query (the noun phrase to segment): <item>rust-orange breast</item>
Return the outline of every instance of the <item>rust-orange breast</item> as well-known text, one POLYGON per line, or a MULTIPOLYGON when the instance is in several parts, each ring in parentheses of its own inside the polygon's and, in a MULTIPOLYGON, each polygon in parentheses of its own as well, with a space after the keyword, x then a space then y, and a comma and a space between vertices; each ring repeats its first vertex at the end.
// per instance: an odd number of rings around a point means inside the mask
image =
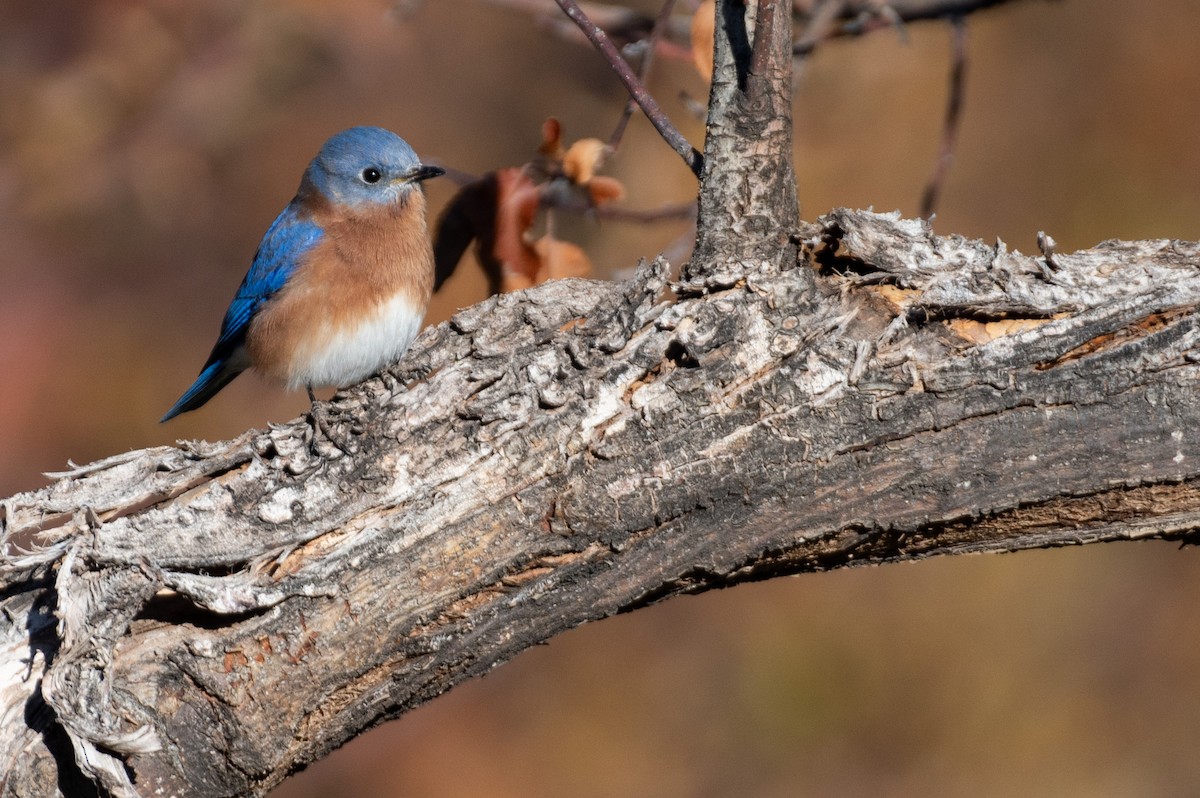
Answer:
POLYGON ((294 388, 306 385, 346 385, 363 379, 402 355, 418 331, 432 291, 433 273, 432 255, 425 222, 425 199, 421 190, 413 188, 391 205, 346 208, 333 206, 312 194, 303 198, 311 217, 324 230, 324 237, 303 259, 284 287, 258 312, 247 334, 247 348, 253 365, 261 372, 294 388))

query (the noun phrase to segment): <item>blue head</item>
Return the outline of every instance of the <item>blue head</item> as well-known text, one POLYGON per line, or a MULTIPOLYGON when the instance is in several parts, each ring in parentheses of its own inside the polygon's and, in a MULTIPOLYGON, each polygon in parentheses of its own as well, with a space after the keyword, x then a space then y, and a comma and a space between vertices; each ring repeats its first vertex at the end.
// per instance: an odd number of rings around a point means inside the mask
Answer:
POLYGON ((438 167, 423 165, 413 149, 399 136, 383 128, 363 126, 347 129, 328 139, 305 172, 305 180, 333 202, 352 205, 375 204, 390 204, 400 199, 423 180, 443 174, 444 170, 438 167))

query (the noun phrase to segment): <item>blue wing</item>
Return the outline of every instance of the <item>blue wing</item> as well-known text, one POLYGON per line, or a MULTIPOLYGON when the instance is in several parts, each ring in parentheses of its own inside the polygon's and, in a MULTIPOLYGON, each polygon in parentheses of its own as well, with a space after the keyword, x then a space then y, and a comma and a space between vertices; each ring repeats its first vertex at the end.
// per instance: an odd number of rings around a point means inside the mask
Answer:
POLYGON ((282 288, 305 254, 323 237, 323 230, 309 219, 297 202, 293 201, 276 219, 265 234, 252 263, 225 315, 217 342, 197 379, 160 421, 166 421, 181 413, 200 407, 247 367, 242 351, 247 331, 259 308, 282 288))
POLYGON ((293 202, 277 218, 265 234, 253 261, 225 315, 218 340, 210 357, 210 363, 227 349, 239 347, 243 342, 250 323, 260 306, 282 288, 299 263, 302 256, 323 237, 323 231, 293 202))

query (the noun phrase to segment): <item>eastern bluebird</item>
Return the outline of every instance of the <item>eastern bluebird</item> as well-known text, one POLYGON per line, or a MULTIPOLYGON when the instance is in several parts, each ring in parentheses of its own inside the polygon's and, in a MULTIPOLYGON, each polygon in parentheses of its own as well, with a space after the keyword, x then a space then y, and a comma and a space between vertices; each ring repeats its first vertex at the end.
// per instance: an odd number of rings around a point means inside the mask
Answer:
POLYGON ((419 331, 431 294, 434 275, 432 254, 425 221, 426 201, 419 182, 445 173, 441 168, 422 164, 413 149, 396 134, 378 127, 354 127, 330 137, 307 168, 296 196, 269 227, 224 318, 218 338, 198 378, 160 420, 166 421, 203 404, 249 367, 292 388, 320 386, 352 385, 401 358, 419 331))

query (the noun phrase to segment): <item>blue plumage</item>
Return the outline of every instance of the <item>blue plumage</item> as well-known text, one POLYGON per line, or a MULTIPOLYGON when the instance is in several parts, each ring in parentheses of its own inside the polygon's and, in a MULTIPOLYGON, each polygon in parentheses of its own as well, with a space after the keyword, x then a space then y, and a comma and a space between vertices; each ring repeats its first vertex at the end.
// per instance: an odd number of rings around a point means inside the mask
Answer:
POLYGON ((164 422, 180 414, 201 406, 248 366, 243 351, 246 333, 259 307, 283 287, 305 253, 325 235, 319 226, 306 219, 298 201, 294 199, 270 226, 261 243, 253 261, 225 315, 219 336, 200 374, 193 384, 159 421, 164 422))
POLYGON ((160 420, 165 421, 202 405, 248 367, 293 385, 336 384, 394 361, 411 342, 426 308, 432 276, 432 255, 425 237, 424 204, 419 186, 423 180, 443 174, 443 169, 422 164, 413 149, 397 135, 379 127, 355 127, 338 133, 326 141, 305 172, 297 195, 269 227, 248 271, 225 314, 219 336, 198 378, 160 420), (353 269, 322 269, 322 279, 339 281, 320 290, 291 293, 282 289, 311 271, 314 258, 354 265, 353 269), (361 319, 349 327, 322 304, 327 289, 341 289, 342 307, 356 291, 361 319), (383 228, 394 232, 393 246, 380 250, 377 237, 383 228), (322 224, 337 224, 336 247, 327 239, 322 224), (309 330, 331 338, 314 346, 309 330), (413 192, 422 199, 417 203, 408 201, 413 192), (415 281, 409 291, 403 281, 415 281))
POLYGON ((261 243, 253 261, 226 313, 214 352, 224 344, 238 344, 243 340, 250 322, 259 306, 283 287, 305 253, 321 240, 324 234, 318 225, 305 219, 297 201, 293 200, 272 224, 261 243))

